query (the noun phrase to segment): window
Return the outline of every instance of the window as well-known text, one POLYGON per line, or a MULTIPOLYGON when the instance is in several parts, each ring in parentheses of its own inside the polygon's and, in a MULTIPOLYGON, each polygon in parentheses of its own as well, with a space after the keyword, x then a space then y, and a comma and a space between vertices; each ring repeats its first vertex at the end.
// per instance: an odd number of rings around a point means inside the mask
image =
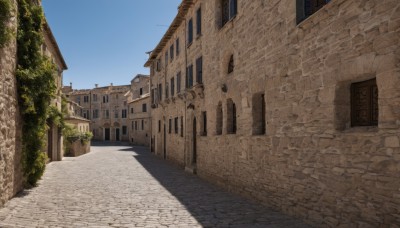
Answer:
POLYGON ((84 103, 88 103, 89 101, 89 96, 84 96, 84 103))
POLYGON ((131 129, 134 130, 134 121, 132 121, 131 124, 131 129))
POLYGON ((157 72, 161 71, 161 61, 162 60, 158 59, 156 61, 156 70, 157 72))
POLYGON ((84 110, 83 113, 83 117, 87 119, 89 119, 89 110, 84 110))
POLYGON ((183 137, 183 116, 181 116, 181 137, 183 137))
POLYGON ((124 109, 122 111, 122 118, 127 118, 127 111, 128 110, 124 109))
POLYGON ((162 99, 162 84, 159 84, 158 89, 158 94, 159 98, 158 96, 160 102, 162 99))
POLYGON ((122 126, 122 134, 125 135, 127 134, 127 126, 122 126))
POLYGON ((223 122, 223 117, 222 104, 223 103, 219 102, 217 107, 216 114, 216 133, 217 135, 221 135, 222 134, 223 122))
POLYGON ((378 126, 378 113, 379 115, 378 106, 378 89, 376 83, 376 79, 372 79, 370 80, 351 84, 351 124, 354 128, 354 126, 378 126))
POLYGON ((142 112, 147 112, 147 104, 142 104, 142 112))
POLYGON ((168 51, 166 51, 165 56, 165 66, 169 65, 168 64, 168 59, 169 61, 168 56, 168 51))
POLYGON ((160 134, 161 130, 161 120, 159 120, 158 123, 158 131, 160 134))
POLYGON ((221 9, 222 21, 221 19, 222 24, 221 25, 223 26, 229 21, 236 16, 237 12, 237 0, 222 0, 221 3, 221 9))
POLYGON ((152 89, 151 92, 151 104, 155 104, 155 95, 154 92, 155 94, 155 89, 152 89))
POLYGON ((93 101, 96 102, 97 102, 97 94, 93 94, 93 101))
POLYGON ((143 88, 140 88, 139 93, 141 96, 143 93, 143 88))
POLYGON ((177 93, 180 93, 181 89, 181 72, 178 72, 177 77, 177 93))
POLYGON ((103 103, 108 103, 109 100, 108 95, 104 95, 103 98, 103 103))
POLYGON ((170 56, 171 62, 174 58, 174 47, 173 43, 170 47, 170 56))
POLYGON ((172 131, 172 120, 170 117, 169 122, 169 126, 168 131, 170 135, 172 131))
POLYGON ((132 107, 130 110, 131 115, 132 114, 134 113, 134 109, 132 107))
POLYGON ((193 85, 193 65, 191 65, 187 67, 186 72, 186 88, 191 88, 193 85))
POLYGON ((104 118, 108 119, 109 117, 109 110, 103 110, 103 114, 104 118))
POLYGON ((171 97, 173 97, 175 92, 174 89, 175 91, 175 87, 174 78, 172 77, 170 82, 171 86, 171 97))
POLYGON ((231 55, 228 65, 228 71, 227 69, 228 74, 232 73, 234 70, 234 59, 233 55, 231 55))
POLYGON ((196 61, 196 81, 198 84, 202 84, 203 83, 202 80, 202 66, 203 64, 202 57, 199 57, 196 61))
POLYGON ((254 94, 252 100, 252 109, 253 125, 252 123, 253 129, 253 135, 263 135, 267 132, 266 131, 265 104, 265 95, 263 94, 257 93, 259 94, 254 94))
POLYGON ((137 121, 135 121, 135 130, 138 130, 137 123, 137 121))
POLYGON ((115 118, 119 118, 119 112, 116 108, 114 111, 114 116, 115 118))
POLYGON ((227 102, 227 133, 230 134, 235 134, 237 129, 236 120, 236 106, 232 99, 228 99, 227 102))
POLYGON ((168 83, 166 83, 165 90, 165 98, 168 99, 169 97, 169 92, 168 83))
POLYGON ((100 110, 97 109, 93 110, 93 118, 99 118, 99 111, 100 110))
POLYGON ((201 35, 202 26, 201 19, 201 8, 199 8, 196 13, 196 15, 197 27, 196 32, 198 36, 201 35))
POLYGON ((141 120, 141 129, 144 130, 144 120, 141 120))
POLYGON ((201 113, 202 129, 202 134, 200 135, 206 136, 207 134, 207 114, 205 111, 201 113))
POLYGON ((299 23, 307 18, 316 12, 329 2, 331 1, 329 0, 296 0, 296 5, 297 23, 299 23))
POLYGON ((76 99, 76 101, 80 106, 80 100, 81 100, 79 95, 76 99))
POLYGON ((174 124, 175 134, 178 134, 178 123, 179 119, 177 116, 174 120, 174 124))
POLYGON ((188 23, 188 45, 190 45, 192 43, 193 39, 193 21, 191 18, 188 23))
POLYGON ((180 52, 179 39, 178 37, 176 40, 176 56, 178 56, 180 52))

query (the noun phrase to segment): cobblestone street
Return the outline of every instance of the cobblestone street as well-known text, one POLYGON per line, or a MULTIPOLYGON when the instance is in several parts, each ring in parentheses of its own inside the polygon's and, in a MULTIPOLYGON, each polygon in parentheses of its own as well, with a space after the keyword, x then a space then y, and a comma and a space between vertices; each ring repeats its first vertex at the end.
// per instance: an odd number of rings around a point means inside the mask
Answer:
POLYGON ((92 146, 92 153, 76 158, 66 158, 61 162, 54 162, 49 164, 45 174, 38 187, 24 192, 7 203, 0 211, 0 227, 309 227, 298 221, 223 191, 201 180, 197 177, 175 167, 149 153, 147 149, 140 147, 116 146, 92 146))

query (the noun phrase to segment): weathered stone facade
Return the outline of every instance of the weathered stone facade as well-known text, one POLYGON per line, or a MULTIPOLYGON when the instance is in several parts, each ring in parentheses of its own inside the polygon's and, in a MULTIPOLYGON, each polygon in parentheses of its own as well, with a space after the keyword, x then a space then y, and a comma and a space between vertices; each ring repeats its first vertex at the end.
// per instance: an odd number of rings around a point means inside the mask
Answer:
MULTIPOLYGON (((62 91, 63 75, 63 71, 67 69, 67 66, 59 48, 57 43, 47 22, 45 22, 44 27, 44 43, 42 46, 42 50, 43 54, 50 58, 57 68, 57 73, 55 76, 56 90, 56 94, 55 98, 51 101, 51 105, 56 107, 61 112, 61 99, 62 91)), ((63 142, 62 129, 55 125, 50 123, 48 127, 46 148, 48 157, 50 161, 61 161, 64 153, 63 148, 63 142)))
POLYGON ((174 21, 146 63, 151 69, 151 91, 153 103, 152 118, 152 132, 155 153, 196 172, 199 176, 243 195, 256 199, 292 215, 296 215, 317 226, 340 227, 397 227, 400 222, 400 147, 399 142, 400 110, 400 2, 396 0, 332 0, 306 19, 301 18, 303 0, 237 1, 237 14, 230 17, 222 3, 236 1, 202 0, 184 0, 174 21), (358 106, 352 106, 363 94, 352 93, 355 83, 376 78, 377 111, 371 114, 377 116, 377 126, 354 126, 353 119, 358 106), (197 35, 199 8, 202 28, 197 35), (180 93, 176 82, 180 76, 180 93), (177 54, 177 39, 180 47, 177 54))
MULTIPOLYGON (((0 207, 2 207, 6 201, 13 197, 16 193, 22 189, 22 183, 23 179, 22 174, 22 167, 20 162, 22 150, 21 149, 21 122, 18 105, 16 81, 15 73, 16 67, 16 41, 14 38, 0 50, 0 207)), ((12 31, 16 33, 17 25, 17 19, 14 14, 9 23, 9 26, 12 31)), ((16 1, 13 1, 13 7, 16 7, 16 1)))
POLYGON ((129 108, 128 110, 129 114, 130 128, 129 133, 130 143, 134 145, 150 146, 151 136, 150 138, 151 120, 150 93, 149 92, 149 83, 150 79, 148 75, 137 75, 131 82, 131 91, 126 94, 127 99, 129 108))
POLYGON ((80 115, 85 118, 91 120, 90 129, 92 131, 94 140, 115 141, 129 141, 129 135, 128 131, 124 131, 124 129, 128 129, 128 104, 125 95, 130 89, 130 85, 115 86, 111 84, 110 86, 102 87, 98 87, 96 84, 96 88, 92 89, 76 90, 72 90, 72 85, 63 89, 66 93, 67 98, 77 103, 82 106, 82 112, 80 115))

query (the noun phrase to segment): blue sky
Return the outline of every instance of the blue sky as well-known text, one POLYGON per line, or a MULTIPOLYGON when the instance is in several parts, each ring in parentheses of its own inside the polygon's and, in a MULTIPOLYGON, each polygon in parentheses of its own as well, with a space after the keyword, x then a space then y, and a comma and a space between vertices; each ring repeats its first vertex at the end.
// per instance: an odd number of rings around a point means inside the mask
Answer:
POLYGON ((69 69, 64 72, 64 85, 68 85, 72 81, 74 89, 92 88, 96 82, 100 86, 105 86, 111 83, 118 85, 129 84, 131 79, 138 73, 148 74, 149 70, 143 66, 149 56, 144 53, 151 50, 157 45, 175 16, 181 0, 41 0, 48 21, 69 69))

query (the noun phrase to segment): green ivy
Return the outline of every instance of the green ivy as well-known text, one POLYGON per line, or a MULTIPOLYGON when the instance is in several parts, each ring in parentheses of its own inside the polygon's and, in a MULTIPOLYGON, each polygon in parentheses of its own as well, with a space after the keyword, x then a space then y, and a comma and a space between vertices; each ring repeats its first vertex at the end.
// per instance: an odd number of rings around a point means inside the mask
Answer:
POLYGON ((43 43, 43 26, 45 22, 42 7, 36 4, 31 0, 18 0, 18 22, 17 41, 18 49, 17 53, 18 61, 17 71, 16 73, 19 98, 19 102, 23 123, 22 149, 23 151, 22 161, 27 187, 34 186, 44 173, 47 156, 43 151, 46 133, 48 129, 47 124, 49 117, 51 121, 61 122, 62 118, 55 112, 55 108, 50 108, 49 104, 54 97, 57 89, 55 80, 56 68, 54 64, 41 53, 41 47, 43 43))
POLYGON ((11 15, 11 9, 12 9, 11 5, 10 0, 0 0, 0 48, 4 47, 4 46, 8 41, 10 37, 10 32, 7 26, 7 22, 8 22, 11 15))

